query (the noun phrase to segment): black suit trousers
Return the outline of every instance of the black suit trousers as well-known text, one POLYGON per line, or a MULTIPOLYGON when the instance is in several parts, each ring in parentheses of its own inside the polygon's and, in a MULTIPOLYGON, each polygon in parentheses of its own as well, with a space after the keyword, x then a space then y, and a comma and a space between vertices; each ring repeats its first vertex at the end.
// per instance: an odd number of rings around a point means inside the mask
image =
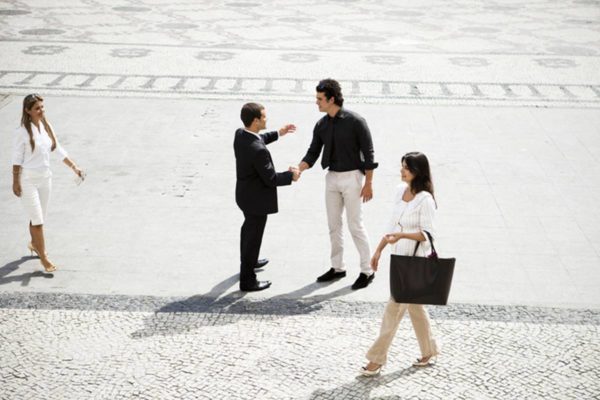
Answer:
POLYGON ((259 256, 263 235, 267 220, 267 215, 255 215, 244 213, 245 220, 241 228, 240 243, 240 253, 241 257, 240 274, 240 286, 252 286, 256 281, 256 275, 254 271, 259 256))

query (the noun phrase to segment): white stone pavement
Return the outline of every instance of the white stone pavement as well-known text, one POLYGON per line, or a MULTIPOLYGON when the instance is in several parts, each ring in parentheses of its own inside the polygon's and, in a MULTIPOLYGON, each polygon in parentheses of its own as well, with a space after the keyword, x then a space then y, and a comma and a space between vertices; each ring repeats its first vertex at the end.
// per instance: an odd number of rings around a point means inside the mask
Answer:
MULTIPOLYGON (((71 291, 81 293, 187 295, 204 292, 217 282, 237 271, 240 213, 232 197, 235 182, 232 137, 242 102, 51 97, 46 101, 47 112, 68 151, 89 173, 87 182, 77 188, 68 170, 55 163, 53 199, 46 229, 50 254, 62 269, 50 279, 29 276, 39 269, 38 261, 26 259, 27 232, 21 206, 10 190, 10 168, 4 168, 0 194, 2 200, 1 265, 14 264, 19 270, 3 277, 3 290, 32 291, 71 291)), ((376 172, 374 200, 365 206, 365 219, 373 245, 384 230, 398 177, 399 157, 407 151, 423 150, 431 159, 439 204, 438 241, 441 254, 458 258, 451 301, 463 303, 509 304, 598 307, 599 258, 599 147, 600 115, 595 109, 565 109, 438 107, 351 104, 347 105, 366 117, 372 129, 380 167, 376 172)), ((272 295, 291 291, 312 281, 328 267, 328 235, 324 210, 323 172, 318 167, 305 173, 298 184, 280 189, 280 213, 269 219, 262 253, 272 260, 260 277, 274 280, 272 295)), ((305 104, 266 103, 271 128, 291 120, 298 125, 298 133, 271 146, 275 162, 281 170, 301 159, 310 141, 312 127, 319 114, 308 96, 305 104)), ((347 296, 356 300, 380 300, 387 289, 386 269, 381 270, 371 288, 347 296)), ((0 111, 0 126, 16 127, 21 97, 14 96, 0 111)), ((358 274, 356 253, 351 245, 347 255, 350 277, 331 287, 346 285, 358 274)), ((9 145, 0 149, 2 163, 10 166, 9 145)))
POLYGON ((2 310, 0 314, 0 337, 3 341, 3 362, 0 366, 0 398, 13 399, 51 398, 80 399, 449 399, 590 399, 598 397, 598 325, 554 324, 520 321, 509 322, 435 319, 434 330, 443 341, 443 354, 436 366, 426 369, 412 368, 409 363, 418 355, 410 324, 402 324, 390 355, 390 362, 379 377, 368 379, 356 373, 363 362, 363 355, 378 329, 379 316, 366 317, 321 315, 317 312, 304 315, 263 315, 255 316, 221 313, 166 313, 63 310, 2 310))
MULTIPOLYGON (((20 96, 33 90, 48 95, 48 113, 71 154, 90 174, 83 187, 73 187, 67 171, 55 165, 55 187, 47 231, 52 256, 63 268, 53 279, 30 279, 38 268, 36 260, 22 259, 27 238, 20 206, 10 191, 10 168, 2 169, 0 264, 12 272, 2 277, 4 290, 100 293, 186 295, 201 292, 237 269, 236 253, 240 214, 233 201, 232 131, 239 125, 238 110, 245 101, 259 99, 268 107, 271 128, 291 120, 299 126, 299 133, 272 146, 278 168, 298 162, 308 145, 313 125, 320 116, 313 103, 313 88, 318 79, 330 75, 342 80, 348 106, 365 115, 371 127, 381 168, 376 172, 376 198, 366 206, 366 220, 373 244, 382 233, 402 153, 421 149, 431 158, 439 203, 439 246, 443 254, 459 259, 452 297, 453 302, 597 307, 599 303, 599 182, 600 30, 596 22, 600 7, 586 0, 559 5, 542 0, 526 4, 462 3, 424 2, 419 6, 399 5, 393 2, 271 3, 232 2, 192 4, 155 1, 120 4, 73 1, 67 8, 7 1, 0 9, 0 44, 3 56, 0 65, 0 123, 4 146, 0 147, 0 163, 9 165, 10 137, 19 120, 20 96)), ((281 188, 281 213, 269 219, 263 253, 273 260, 262 276, 275 281, 272 294, 286 293, 306 283, 328 267, 328 242, 323 203, 323 174, 317 167, 291 188, 281 188)), ((387 285, 384 271, 370 290, 352 294, 350 298, 379 300, 387 285)), ((351 248, 348 257, 351 272, 355 271, 356 255, 351 248)))
POLYGON ((41 398, 508 398, 598 398, 600 236, 600 3, 594 0, 509 2, 441 1, 426 0, 408 4, 390 1, 125 1, 72 0, 59 3, 0 1, 0 166, 0 250, 0 399, 41 398), (357 255, 350 243, 347 258, 350 277, 330 285, 317 285, 313 280, 328 267, 328 236, 324 213, 323 172, 318 167, 304 174, 299 184, 280 189, 280 213, 269 218, 262 253, 272 260, 259 277, 275 282, 268 291, 243 295, 236 290, 240 214, 233 199, 235 178, 232 139, 242 103, 256 99, 266 105, 272 129, 289 121, 298 124, 298 132, 270 146, 278 169, 297 163, 307 149, 315 121, 320 117, 313 100, 315 82, 329 75, 342 81, 348 107, 364 115, 371 127, 380 168, 376 171, 374 200, 365 206, 365 219, 373 246, 382 233, 398 177, 399 159, 406 151, 423 150, 431 160, 438 202, 438 245, 441 255, 458 258, 449 307, 431 307, 436 335, 443 343, 439 366, 421 372, 408 367, 417 349, 407 320, 401 326, 384 375, 374 380, 356 379, 355 371, 378 328, 381 308, 388 295, 387 269, 383 268, 369 288, 353 293, 348 287, 358 273, 357 255), (10 140, 19 120, 22 95, 33 92, 45 95, 47 112, 63 144, 88 173, 88 180, 77 188, 68 170, 53 160, 54 190, 46 229, 49 253, 61 269, 53 275, 42 274, 38 260, 26 255, 27 229, 22 208, 10 189, 10 140))

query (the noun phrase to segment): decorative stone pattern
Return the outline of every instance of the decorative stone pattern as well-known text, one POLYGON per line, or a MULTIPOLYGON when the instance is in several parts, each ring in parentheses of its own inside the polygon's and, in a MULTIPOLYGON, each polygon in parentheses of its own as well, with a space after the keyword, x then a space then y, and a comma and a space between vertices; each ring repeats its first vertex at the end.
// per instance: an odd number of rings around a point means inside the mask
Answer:
POLYGON ((411 360, 418 356, 418 347, 408 318, 402 322, 389 356, 389 362, 379 377, 361 378, 357 372, 379 328, 382 304, 328 301, 320 308, 307 307, 294 300, 247 300, 229 296, 218 299, 199 297, 178 299, 126 296, 98 296, 2 293, 0 297, 0 321, 2 397, 35 399, 58 398, 88 399, 99 398, 124 399, 134 398, 329 399, 407 398, 458 399, 487 398, 575 399, 592 398, 600 392, 599 331, 599 311, 457 305, 431 308, 435 335, 442 343, 442 354, 434 367, 419 369, 410 366, 411 360))
MULTIPOLYGON (((194 296, 186 298, 172 297, 115 295, 91 295, 67 293, 34 293, 0 292, 0 309, 74 310, 97 311, 141 312, 190 313, 270 315, 299 315, 317 313, 321 316, 336 317, 350 317, 360 319, 368 319, 383 312, 384 304, 371 302, 347 302, 335 300, 296 298, 285 298, 250 300, 241 298, 240 293, 214 297, 210 295, 194 296)), ((555 308, 524 306, 503 306, 464 304, 451 304, 441 307, 431 307, 429 311, 433 319, 468 321, 514 322, 546 324, 587 325, 600 325, 600 310, 555 308)))
POLYGON ((111 56, 119 58, 139 58, 147 56, 151 51, 147 49, 141 48, 121 48, 117 49, 113 49, 111 52, 111 56))
POLYGON ((69 94, 76 90, 78 95, 181 97, 237 99, 244 95, 261 96, 270 95, 279 100, 305 99, 304 87, 314 88, 314 81, 329 76, 348 81, 359 101, 376 103, 478 105, 597 107, 596 89, 600 82, 600 33, 596 21, 600 19, 600 10, 594 1, 562 2, 542 0, 516 5, 484 4, 471 0, 463 1, 460 6, 428 0, 417 5, 387 0, 375 2, 305 0, 301 2, 258 2, 236 1, 206 4, 160 0, 118 4, 90 1, 71 8, 49 7, 34 1, 26 5, 10 0, 0 11, 0 41, 3 55, 0 70, 8 73, 0 80, 0 91, 22 94, 20 88, 43 90, 48 82, 33 86, 40 76, 14 84, 12 73, 29 74, 32 65, 45 65, 38 73, 66 77, 59 82, 51 78, 49 94, 69 94), (35 14, 35 24, 24 22, 35 14), (139 79, 153 82, 137 84, 139 79))
POLYGON ((330 50, 351 51, 369 49, 393 54, 423 51, 423 44, 432 44, 435 51, 489 54, 557 54, 554 48, 571 49, 570 55, 599 55, 598 2, 591 0, 556 2, 549 0, 537 0, 516 5, 486 4, 473 0, 462 1, 459 8, 454 3, 428 0, 413 4, 388 0, 374 2, 342 1, 323 3, 317 0, 305 0, 301 2, 277 2, 270 0, 259 2, 226 2, 196 3, 160 0, 156 1, 140 0, 134 3, 80 2, 72 9, 46 6, 44 2, 26 2, 8 1, 0 10, 0 18, 5 19, 0 26, 0 38, 10 40, 23 39, 23 29, 61 29, 67 41, 105 42, 107 33, 112 34, 114 43, 136 43, 147 34, 153 35, 150 43, 178 45, 208 41, 213 45, 233 44, 236 48, 289 49, 291 45, 298 51, 330 50), (18 17, 26 13, 35 15, 36 26, 24 28, 18 17), (271 28, 267 37, 256 36, 257 29, 247 30, 247 26, 271 28), (109 13, 116 15, 108 27, 104 24, 109 13), (87 20, 85 31, 80 30, 79 21, 83 19, 87 20), (182 35, 173 35, 173 31, 188 31, 182 35))
MULTIPOLYGON (((241 94, 261 98, 267 94, 272 99, 303 102, 311 95, 315 80, 287 78, 256 78, 205 76, 183 76, 92 74, 60 73, 50 73, 39 71, 0 71, 0 86, 16 91, 43 90, 46 94, 56 90, 74 93, 87 92, 108 95, 124 94, 151 96, 171 95, 179 97, 213 98, 217 95, 221 98, 236 98, 241 94)), ((429 82, 353 80, 348 82, 341 80, 342 86, 350 88, 346 93, 358 101, 368 102, 401 103, 409 101, 442 103, 471 102, 510 105, 537 105, 548 106, 557 105, 600 106, 600 85, 582 84, 568 84, 562 85, 527 83, 429 82)), ((118 57, 143 57, 142 53, 128 51, 118 57)))
POLYGON ((67 46, 45 45, 39 45, 35 46, 31 46, 24 50, 23 51, 24 54, 37 55, 54 55, 59 54, 63 52, 69 48, 67 46))

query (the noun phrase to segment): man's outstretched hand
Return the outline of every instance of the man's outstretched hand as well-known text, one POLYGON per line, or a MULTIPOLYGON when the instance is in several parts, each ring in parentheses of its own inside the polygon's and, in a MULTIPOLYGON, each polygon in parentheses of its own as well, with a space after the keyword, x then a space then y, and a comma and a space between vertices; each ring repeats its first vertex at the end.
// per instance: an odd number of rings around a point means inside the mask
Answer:
POLYGON ((278 132, 280 136, 284 136, 288 133, 292 133, 296 131, 296 126, 293 124, 287 124, 280 128, 278 132))

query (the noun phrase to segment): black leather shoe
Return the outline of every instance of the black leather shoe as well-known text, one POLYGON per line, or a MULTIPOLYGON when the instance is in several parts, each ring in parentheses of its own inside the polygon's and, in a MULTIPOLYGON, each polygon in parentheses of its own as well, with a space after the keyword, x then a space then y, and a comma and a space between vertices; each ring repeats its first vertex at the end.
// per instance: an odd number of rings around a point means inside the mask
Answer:
POLYGON ((342 278, 346 276, 346 271, 343 271, 337 272, 333 269, 335 268, 330 268, 326 273, 322 275, 317 278, 317 282, 326 282, 342 278))
POLYGON ((255 268, 256 269, 262 268, 269 263, 269 259, 265 258, 264 259, 260 259, 258 260, 256 265, 255 268))
POLYGON ((269 281, 257 281, 253 284, 248 286, 244 285, 240 285, 240 290, 242 291, 249 292, 265 290, 271 286, 271 282, 269 281))
POLYGON ((354 290, 355 290, 367 287, 373 280, 375 275, 373 272, 371 275, 367 275, 364 273, 360 273, 359 277, 357 279, 351 287, 353 291, 354 290))

